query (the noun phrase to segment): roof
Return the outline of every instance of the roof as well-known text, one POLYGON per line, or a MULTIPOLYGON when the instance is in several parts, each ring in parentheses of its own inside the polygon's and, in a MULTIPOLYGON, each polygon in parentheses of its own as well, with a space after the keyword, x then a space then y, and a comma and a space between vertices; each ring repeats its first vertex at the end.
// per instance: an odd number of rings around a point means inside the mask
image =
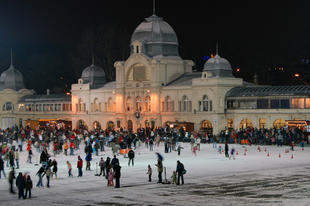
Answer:
POLYGON ((184 74, 178 78, 167 84, 166 86, 191 86, 192 84, 192 79, 201 77, 202 72, 198 72, 196 73, 190 73, 184 74))
POLYGON ((245 86, 235 87, 228 91, 226 95, 226 97, 255 97, 286 96, 310 96, 310 86, 308 85, 297 85, 295 86, 245 86))
POLYGON ((40 94, 42 95, 28 95, 24 96, 19 99, 19 103, 28 102, 41 102, 54 101, 71 102, 71 95, 63 94, 48 94, 50 95, 44 94, 45 95, 40 94))

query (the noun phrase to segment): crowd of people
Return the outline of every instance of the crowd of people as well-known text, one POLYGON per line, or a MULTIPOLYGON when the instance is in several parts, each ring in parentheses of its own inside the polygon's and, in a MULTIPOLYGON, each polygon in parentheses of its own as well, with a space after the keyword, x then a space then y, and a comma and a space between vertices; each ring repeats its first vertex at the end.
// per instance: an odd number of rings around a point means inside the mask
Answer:
MULTIPOLYGON (((205 143, 213 143, 213 148, 217 148, 217 143, 225 143, 225 156, 231 158, 235 159, 233 147, 229 156, 228 151, 228 143, 247 144, 276 144, 279 146, 296 142, 307 144, 310 140, 310 136, 305 135, 300 129, 296 128, 290 130, 280 129, 261 129, 251 128, 236 130, 222 130, 217 136, 207 132, 186 132, 182 126, 179 130, 167 127, 145 128, 139 128, 136 133, 129 131, 124 128, 116 131, 112 129, 88 131, 82 129, 70 130, 50 126, 32 130, 28 127, 24 128, 15 126, 0 133, 0 179, 2 174, 6 178, 4 170, 5 165, 12 170, 9 173, 8 180, 10 184, 10 192, 15 193, 13 189, 13 182, 16 178, 16 185, 19 191, 19 198, 26 198, 28 193, 31 198, 32 181, 30 175, 19 172, 17 179, 15 176, 15 169, 20 169, 19 161, 21 153, 27 154, 27 163, 32 164, 33 148, 40 156, 40 162, 41 166, 36 174, 38 177, 37 187, 43 187, 43 182, 42 177, 46 177, 46 187, 50 188, 50 181, 53 177, 57 178, 58 164, 57 166, 56 155, 74 156, 74 152, 80 148, 84 148, 86 165, 85 170, 91 171, 91 161, 93 155, 99 156, 99 152, 104 152, 108 147, 112 152, 113 158, 108 157, 104 160, 102 157, 99 162, 100 174, 97 174, 106 178, 108 186, 120 187, 121 167, 117 156, 122 150, 126 149, 128 157, 128 166, 134 166, 134 162, 135 154, 140 154, 140 147, 144 145, 148 150, 153 151, 153 147, 163 144, 165 154, 176 150, 180 156, 182 147, 180 143, 187 141, 190 143, 192 152, 196 155, 196 151, 200 151, 200 144, 205 143), (52 156, 48 151, 52 150, 52 156), (24 195, 24 189, 26 189, 26 193, 24 195), (24 144, 28 147, 23 148, 24 144)), ((178 160, 176 169, 171 176, 172 180, 171 184, 184 184, 184 180, 183 176, 186 171, 183 164, 178 160)), ((163 159, 158 153, 158 159, 156 164, 158 175, 158 183, 170 183, 167 179, 163 180, 162 173, 164 172, 163 159)), ((77 159, 78 177, 83 177, 83 158, 78 154, 77 159)), ((68 177, 72 177, 72 164, 67 160, 68 177)), ((152 182, 152 167, 148 164, 148 181, 152 182)))

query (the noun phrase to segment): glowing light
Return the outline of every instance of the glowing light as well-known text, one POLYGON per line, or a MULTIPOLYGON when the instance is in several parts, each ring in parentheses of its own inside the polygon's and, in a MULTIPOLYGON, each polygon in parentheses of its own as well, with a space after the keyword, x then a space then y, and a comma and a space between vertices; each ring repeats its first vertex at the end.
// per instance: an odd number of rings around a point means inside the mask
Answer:
POLYGON ((237 72, 240 72, 240 68, 237 68, 237 72))
POLYGON ((150 91, 151 90, 147 90, 148 94, 150 91))
POLYGON ((299 77, 300 75, 297 73, 294 74, 295 77, 299 77))
POLYGON ((111 92, 114 93, 115 93, 115 91, 111 92))

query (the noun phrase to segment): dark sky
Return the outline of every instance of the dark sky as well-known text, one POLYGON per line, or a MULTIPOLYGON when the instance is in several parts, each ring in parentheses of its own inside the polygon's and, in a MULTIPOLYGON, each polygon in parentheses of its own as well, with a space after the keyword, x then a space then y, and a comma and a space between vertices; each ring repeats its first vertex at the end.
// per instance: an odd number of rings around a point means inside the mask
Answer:
MULTIPOLYGON (((156 14, 164 18, 174 29, 179 39, 179 53, 183 59, 190 59, 196 62, 199 71, 203 66, 203 56, 215 53, 215 43, 219 43, 219 55, 229 60, 234 70, 239 67, 254 67, 247 75, 253 75, 254 70, 265 69, 269 67, 277 67, 281 65, 290 65, 299 60, 309 58, 310 16, 310 1, 304 0, 279 1, 275 0, 264 1, 244 0, 187 0, 156 0, 156 14)), ((92 26, 95 27, 101 24, 108 23, 116 24, 127 28, 130 33, 147 17, 152 16, 153 6, 153 0, 36 0, 0 0, 0 48, 13 48, 13 53, 17 53, 30 54, 34 52, 46 51, 61 55, 75 49, 80 39, 81 33, 92 26)), ((0 71, 10 67, 6 64, 0 71)), ((0 61, 9 61, 6 59, 0 59, 0 61)))

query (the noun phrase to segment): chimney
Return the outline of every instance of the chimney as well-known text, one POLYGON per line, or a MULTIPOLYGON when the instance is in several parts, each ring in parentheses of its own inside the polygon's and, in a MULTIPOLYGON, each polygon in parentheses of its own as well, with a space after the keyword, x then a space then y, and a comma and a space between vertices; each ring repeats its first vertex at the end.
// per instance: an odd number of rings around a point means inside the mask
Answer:
POLYGON ((51 90, 47 89, 47 95, 50 95, 50 91, 51 90))
POLYGON ((258 85, 258 76, 255 72, 254 79, 254 85, 258 85))

